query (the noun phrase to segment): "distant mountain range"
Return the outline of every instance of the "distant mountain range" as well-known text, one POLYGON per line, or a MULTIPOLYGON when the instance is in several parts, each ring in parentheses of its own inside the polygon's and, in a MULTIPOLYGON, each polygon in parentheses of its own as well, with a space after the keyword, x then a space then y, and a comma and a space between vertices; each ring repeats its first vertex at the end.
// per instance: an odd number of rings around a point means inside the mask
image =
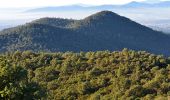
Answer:
POLYGON ((109 10, 119 8, 117 9, 124 8, 147 8, 145 7, 149 8, 162 7, 168 7, 169 9, 170 5, 170 1, 161 1, 156 3, 140 2, 132 1, 134 2, 127 3, 129 4, 119 5, 109 5, 93 6, 82 6, 82 4, 80 5, 73 5, 65 6, 49 7, 45 7, 33 9, 28 10, 25 12, 46 12, 61 11, 75 11, 80 10, 78 11, 91 10, 109 10))
POLYGON ((80 11, 95 10, 106 10, 107 9, 108 10, 113 8, 117 8, 120 6, 114 5, 108 5, 94 6, 89 6, 85 7, 80 5, 70 5, 68 6, 64 6, 50 7, 45 7, 32 9, 25 11, 28 12, 48 12, 63 11, 80 11))
POLYGON ((120 50, 124 48, 127 48, 135 50, 143 50, 158 54, 170 55, 170 45, 169 47, 170 40, 170 36, 153 30, 149 28, 139 24, 127 18, 121 16, 117 14, 110 11, 102 11, 87 17, 81 20, 66 19, 56 18, 43 18, 39 19, 27 24, 4 30, 0 32, 0 52, 13 51, 19 50, 24 51, 22 50, 45 51, 50 51, 54 52, 59 51, 72 51, 76 52, 85 51, 110 50, 120 50))
POLYGON ((170 1, 161 1, 163 2, 154 3, 140 2, 131 2, 127 4, 120 6, 123 7, 129 7, 131 8, 136 7, 141 8, 148 7, 146 8, 160 7, 170 7, 170 1))

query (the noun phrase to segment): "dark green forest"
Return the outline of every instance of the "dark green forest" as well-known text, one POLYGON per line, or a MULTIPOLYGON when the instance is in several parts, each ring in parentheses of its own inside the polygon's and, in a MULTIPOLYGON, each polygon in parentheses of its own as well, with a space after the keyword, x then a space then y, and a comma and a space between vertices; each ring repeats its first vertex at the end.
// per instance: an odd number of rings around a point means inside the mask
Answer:
POLYGON ((41 51, 48 52, 46 51, 57 52, 65 52, 69 51, 78 52, 82 51, 86 52, 91 51, 99 51, 108 50, 110 51, 121 50, 124 48, 135 50, 140 50, 150 52, 156 54, 162 54, 166 56, 170 56, 170 45, 169 47, 170 39, 170 35, 165 34, 161 32, 155 31, 147 27, 133 21, 127 18, 110 11, 103 11, 96 13, 85 18, 80 20, 69 19, 55 18, 41 18, 23 25, 18 26, 0 31, 0 53, 15 51, 19 50, 20 51, 24 51, 31 50, 35 52, 41 51))
POLYGON ((146 100, 168 100, 168 96, 170 96, 170 58, 164 57, 165 56, 151 54, 144 51, 136 51, 124 49, 122 51, 118 51, 112 52, 108 51, 86 52, 82 52, 78 53, 68 52, 46 53, 42 52, 36 53, 29 51, 25 51, 23 52, 17 51, 13 53, 4 53, 0 55, 0 99, 3 100, 39 100, 37 99, 46 100, 106 100, 139 100, 137 99, 146 100))

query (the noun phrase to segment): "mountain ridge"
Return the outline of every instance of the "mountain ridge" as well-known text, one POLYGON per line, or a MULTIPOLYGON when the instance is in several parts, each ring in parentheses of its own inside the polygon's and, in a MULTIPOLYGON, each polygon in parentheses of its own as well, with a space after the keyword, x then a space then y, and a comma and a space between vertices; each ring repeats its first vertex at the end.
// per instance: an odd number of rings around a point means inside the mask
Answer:
POLYGON ((0 52, 9 51, 23 50, 44 51, 50 51, 54 52, 59 51, 72 51, 76 52, 85 51, 91 51, 112 50, 110 51, 119 50, 126 48, 136 50, 143 50, 154 53, 159 54, 170 55, 169 51, 170 51, 169 45, 170 41, 170 36, 157 31, 155 31, 147 27, 137 23, 129 19, 119 15, 110 11, 102 11, 97 13, 80 20, 66 19, 53 18, 49 18, 41 19, 36 20, 30 23, 25 24, 25 25, 5 30, 0 32, 0 38, 1 44, 0 42, 1 49, 0 47, 0 52))
POLYGON ((170 1, 163 1, 155 3, 139 2, 133 1, 131 2, 126 4, 118 5, 105 5, 87 6, 75 5, 61 6, 45 7, 38 8, 32 9, 31 9, 24 12, 44 12, 49 11, 47 12, 63 11, 78 11, 93 10, 109 10, 113 9, 117 8, 115 9, 126 8, 143 8, 147 7, 148 8, 163 7, 163 8, 166 7, 166 8, 168 7, 169 9, 170 5, 170 1))

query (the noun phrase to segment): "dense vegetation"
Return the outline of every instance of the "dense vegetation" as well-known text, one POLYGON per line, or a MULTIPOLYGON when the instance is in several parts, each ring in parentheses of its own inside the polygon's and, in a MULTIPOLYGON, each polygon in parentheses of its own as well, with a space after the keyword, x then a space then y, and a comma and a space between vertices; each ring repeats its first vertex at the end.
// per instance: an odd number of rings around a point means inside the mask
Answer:
POLYGON ((167 100, 167 98, 170 94, 170 59, 165 57, 161 56, 154 55, 143 51, 137 52, 130 50, 124 49, 123 51, 119 52, 100 51, 96 52, 86 52, 75 53, 71 52, 59 53, 35 53, 28 51, 23 52, 7 53, 0 55, 0 99, 29 100, 33 99, 64 100, 73 100, 77 99, 82 100, 131 100, 137 99, 150 100, 156 99, 161 100, 167 100))
POLYGON ((170 40, 170 36, 160 32, 154 31, 151 29, 141 25, 126 18, 109 11, 103 11, 92 15, 84 19, 80 20, 67 19, 55 18, 43 18, 39 19, 27 24, 12 28, 4 30, 0 32, 0 52, 13 51, 19 50, 22 51, 26 50, 39 51, 60 51, 64 52, 69 51, 79 52, 82 51, 95 51, 108 50, 112 51, 117 50, 122 50, 123 48, 127 48, 135 50, 142 50, 150 52, 157 54, 163 54, 170 57, 170 45, 169 47, 170 40))

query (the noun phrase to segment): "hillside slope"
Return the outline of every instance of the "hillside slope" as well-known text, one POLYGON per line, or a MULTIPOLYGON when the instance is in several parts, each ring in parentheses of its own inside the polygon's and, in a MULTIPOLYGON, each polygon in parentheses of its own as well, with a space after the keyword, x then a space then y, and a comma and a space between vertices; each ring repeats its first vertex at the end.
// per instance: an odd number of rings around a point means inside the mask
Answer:
POLYGON ((81 20, 66 19, 52 18, 43 18, 24 25, 2 31, 0 33, 0 52, 22 50, 45 51, 73 51, 77 52, 82 51, 87 51, 108 50, 120 50, 126 48, 137 50, 143 50, 158 54, 170 55, 170 45, 169 47, 170 40, 170 36, 153 30, 137 23, 127 18, 118 15, 112 12, 108 11, 102 11, 87 17, 81 20))

